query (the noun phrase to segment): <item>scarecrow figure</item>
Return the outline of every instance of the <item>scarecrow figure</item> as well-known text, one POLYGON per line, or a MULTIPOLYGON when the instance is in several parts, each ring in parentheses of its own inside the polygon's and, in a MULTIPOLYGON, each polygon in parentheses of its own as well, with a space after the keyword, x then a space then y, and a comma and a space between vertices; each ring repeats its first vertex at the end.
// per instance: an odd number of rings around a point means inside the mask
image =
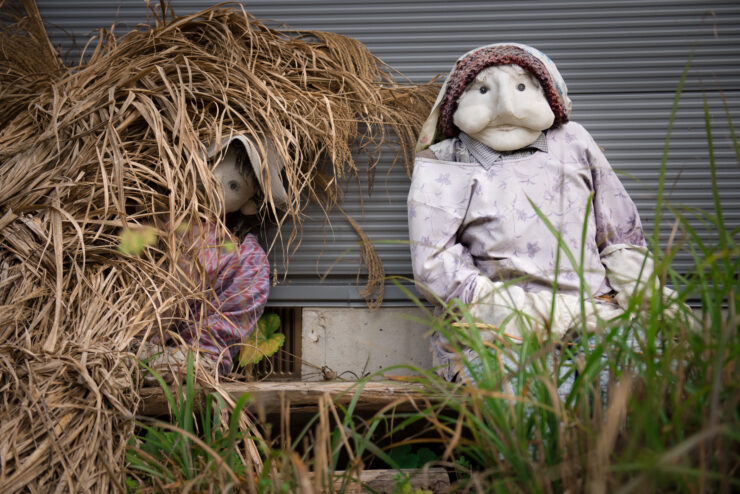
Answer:
MULTIPOLYGON (((200 360, 210 371, 224 373, 231 369, 235 352, 254 328, 265 307, 269 291, 269 265, 266 254, 252 233, 247 233, 241 244, 233 235, 225 239, 218 237, 216 224, 190 226, 181 236, 184 254, 178 263, 182 283, 206 292, 206 302, 199 300, 189 302, 188 317, 173 324, 173 329, 188 347, 197 345, 206 358, 200 360)), ((213 171, 222 188, 225 213, 239 212, 244 215, 258 214, 257 199, 260 194, 270 195, 271 203, 282 209, 289 199, 280 179, 282 164, 269 141, 262 145, 267 165, 263 168, 257 141, 240 135, 222 140, 220 146, 208 149, 208 158, 220 158, 213 171)), ((186 372, 187 350, 170 337, 165 348, 152 344, 147 349, 150 355, 155 355, 153 365, 168 380, 176 379, 186 372)))
MULTIPOLYGON (((408 204, 409 225, 414 277, 419 290, 439 307, 458 300, 468 305, 473 317, 495 328, 493 336, 515 343, 532 331, 558 339, 577 327, 595 331, 597 320, 619 316, 639 286, 639 279, 647 280, 652 270, 638 212, 598 145, 582 126, 569 120, 571 104, 565 83, 553 62, 544 53, 525 45, 509 43, 479 47, 460 58, 449 75, 420 134, 408 204), (580 265, 574 266, 565 250, 569 251, 580 265), (585 297, 585 314, 580 308, 585 297)), ((457 380, 464 366, 439 334, 432 339, 435 364, 446 379, 457 380)))

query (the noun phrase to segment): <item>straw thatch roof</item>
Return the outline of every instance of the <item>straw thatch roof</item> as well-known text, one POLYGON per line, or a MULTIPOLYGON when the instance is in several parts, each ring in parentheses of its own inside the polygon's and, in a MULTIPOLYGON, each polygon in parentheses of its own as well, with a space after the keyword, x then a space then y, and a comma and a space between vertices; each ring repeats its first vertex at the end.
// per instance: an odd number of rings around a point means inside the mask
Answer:
MULTIPOLYGON (((338 199, 338 181, 361 171, 355 163, 356 152, 366 152, 375 163, 381 143, 393 139, 405 160, 436 89, 398 85, 392 73, 359 42, 336 34, 271 29, 238 8, 214 8, 187 17, 158 21, 117 39, 105 30, 88 46, 88 61, 73 67, 65 66, 51 47, 33 2, 25 1, 26 17, 5 26, 0 39, 0 412, 0 490, 11 493, 23 488, 40 493, 54 490, 106 492, 120 485, 126 439, 133 430, 132 414, 137 405, 138 382, 132 341, 167 330, 167 315, 177 314, 186 299, 203 295, 177 282, 178 228, 198 221, 222 222, 220 192, 204 154, 205 146, 235 132, 269 137, 287 164, 284 175, 291 203, 284 213, 274 209, 268 196, 261 205, 266 218, 294 225, 295 235, 278 243, 286 247, 300 238, 300 213, 310 199, 331 207, 338 199), (142 226, 155 227, 158 240, 137 257, 117 250, 122 230, 142 226)), ((2 2, 5 14, 11 13, 9 2, 2 2)))

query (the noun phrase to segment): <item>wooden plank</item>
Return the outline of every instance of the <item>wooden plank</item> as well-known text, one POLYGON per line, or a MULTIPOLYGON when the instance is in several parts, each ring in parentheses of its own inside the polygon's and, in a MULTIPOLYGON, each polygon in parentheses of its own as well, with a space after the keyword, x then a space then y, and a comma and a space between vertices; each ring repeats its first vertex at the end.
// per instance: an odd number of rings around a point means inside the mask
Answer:
MULTIPOLYGON (((251 394, 253 399, 248 406, 255 411, 270 413, 280 412, 281 400, 289 402, 292 411, 312 412, 317 410, 319 397, 327 395, 338 403, 348 405, 360 388, 359 382, 328 381, 322 382, 281 381, 268 382, 225 383, 220 386, 236 399, 247 393, 251 394)), ((394 381, 372 381, 363 383, 355 410, 377 410, 397 402, 399 410, 414 410, 430 398, 421 385, 414 383, 394 381)), ((163 416, 169 413, 167 402, 161 388, 143 388, 140 393, 142 399, 138 414, 146 416, 163 416)), ((201 406, 205 395, 212 390, 202 388, 197 388, 196 407, 201 406)))
MULTIPOLYGON (((386 469, 382 470, 365 470, 348 484, 343 492, 347 494, 357 494, 369 492, 388 493, 396 493, 398 470, 386 469)), ((434 493, 445 493, 450 491, 450 482, 448 472, 443 468, 430 468, 428 469, 404 469, 400 471, 408 476, 410 486, 412 490, 420 489, 434 493)), ((335 480, 333 484, 335 489, 340 489, 344 483, 340 480, 335 480)), ((335 476, 344 476, 344 471, 336 471, 335 476)))

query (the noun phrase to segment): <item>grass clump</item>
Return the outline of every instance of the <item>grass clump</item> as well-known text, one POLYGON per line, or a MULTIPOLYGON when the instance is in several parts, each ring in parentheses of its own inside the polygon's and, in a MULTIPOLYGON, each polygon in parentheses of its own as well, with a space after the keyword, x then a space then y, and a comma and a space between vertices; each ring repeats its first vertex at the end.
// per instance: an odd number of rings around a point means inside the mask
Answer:
POLYGON ((219 491, 233 489, 248 472, 248 458, 240 454, 239 443, 247 437, 240 428, 239 419, 248 400, 249 395, 243 395, 233 407, 227 407, 223 399, 216 393, 208 393, 196 422, 196 403, 195 376, 193 354, 188 353, 185 385, 174 391, 166 384, 162 376, 145 364, 141 364, 156 378, 164 393, 171 411, 171 423, 153 419, 142 419, 136 423, 141 433, 130 439, 126 456, 129 474, 126 482, 129 489, 139 493, 147 490, 180 492, 184 490, 207 491, 209 486, 217 486, 219 491))
POLYGON ((532 337, 516 348, 484 343, 477 328, 463 329, 440 321, 434 324, 462 354, 463 346, 480 349, 481 365, 476 384, 451 384, 429 372, 421 380, 431 392, 440 397, 429 410, 404 417, 408 423, 393 431, 399 435, 408 424, 426 423, 427 435, 435 433, 445 448, 439 462, 459 474, 459 491, 514 492, 695 492, 731 491, 739 486, 733 474, 740 466, 738 453, 738 387, 735 363, 740 346, 737 341, 737 321, 728 313, 715 332, 710 323, 698 332, 685 326, 685 314, 651 321, 649 314, 627 323, 606 325, 594 345, 581 342, 559 352, 554 343, 532 337), (578 374, 570 393, 562 398, 556 391, 560 366, 578 374), (517 368, 504 368, 498 357, 501 352, 516 353, 517 368), (638 324, 653 324, 654 331, 638 331, 637 347, 628 343, 630 335, 635 335, 638 324), (599 377, 604 370, 610 374, 608 389, 603 389, 599 377))

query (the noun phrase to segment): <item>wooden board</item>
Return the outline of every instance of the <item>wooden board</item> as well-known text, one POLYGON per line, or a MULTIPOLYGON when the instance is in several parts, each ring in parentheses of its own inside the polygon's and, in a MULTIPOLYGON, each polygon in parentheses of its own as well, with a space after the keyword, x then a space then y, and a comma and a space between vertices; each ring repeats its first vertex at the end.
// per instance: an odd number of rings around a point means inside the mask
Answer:
MULTIPOLYGON (((327 396, 347 407, 361 388, 355 410, 377 410, 396 403, 400 410, 412 410, 425 407, 425 403, 431 399, 419 384, 399 381, 375 381, 365 382, 362 386, 357 382, 328 381, 321 382, 281 381, 229 383, 221 385, 235 400, 248 392, 253 398, 248 406, 252 409, 264 413, 275 413, 280 411, 282 403, 288 403, 292 412, 312 412, 317 410, 320 397, 327 396)), ((138 414, 146 416, 163 416, 169 413, 167 402, 161 388, 143 388, 140 393, 142 400, 138 414)), ((211 390, 200 388, 197 392, 196 406, 200 406, 203 396, 211 390)))
MULTIPOLYGON (((390 469, 382 470, 366 470, 346 486, 343 492, 347 494, 357 494, 369 492, 375 492, 383 494, 397 492, 398 483, 397 478, 399 471, 390 469)), ((419 489, 435 493, 445 493, 450 491, 450 482, 448 472, 443 468, 431 468, 426 470, 420 469, 404 469, 400 471, 408 476, 411 489, 419 489)), ((342 481, 334 481, 334 488, 338 489, 343 486, 342 481)), ((341 476, 345 473, 341 471, 336 471, 335 476, 341 476)))

